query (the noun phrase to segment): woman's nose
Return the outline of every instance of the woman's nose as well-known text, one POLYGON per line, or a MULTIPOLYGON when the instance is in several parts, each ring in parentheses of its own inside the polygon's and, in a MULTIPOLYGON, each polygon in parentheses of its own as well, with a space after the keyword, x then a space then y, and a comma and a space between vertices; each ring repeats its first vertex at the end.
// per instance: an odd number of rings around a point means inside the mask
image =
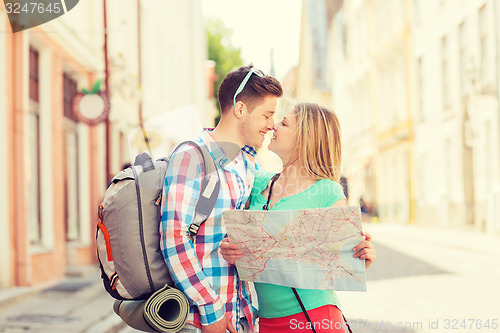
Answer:
POLYGON ((280 128, 280 123, 278 122, 279 123, 275 123, 273 127, 273 130, 276 131, 280 128))

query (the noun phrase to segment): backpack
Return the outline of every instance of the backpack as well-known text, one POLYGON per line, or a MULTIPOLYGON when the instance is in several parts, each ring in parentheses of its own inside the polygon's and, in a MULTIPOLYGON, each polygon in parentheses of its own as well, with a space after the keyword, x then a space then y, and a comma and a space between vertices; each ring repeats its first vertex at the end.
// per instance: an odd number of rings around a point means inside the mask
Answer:
MULTIPOLYGON (((154 162, 146 152, 137 156, 133 166, 128 167, 116 175, 107 189, 98 210, 99 221, 97 225, 96 240, 97 254, 101 271, 101 276, 105 289, 113 298, 121 300, 139 300, 146 299, 156 291, 168 285, 174 286, 160 248, 160 235, 161 203, 166 170, 169 162, 169 158, 162 158, 154 162)), ((201 194, 195 208, 195 214, 194 221, 189 228, 189 237, 193 242, 201 224, 205 222, 210 215, 217 199, 220 188, 220 180, 213 160, 206 147, 201 147, 193 141, 186 141, 176 147, 170 156, 184 144, 189 144, 201 152, 205 168, 205 172, 201 187, 201 194)))

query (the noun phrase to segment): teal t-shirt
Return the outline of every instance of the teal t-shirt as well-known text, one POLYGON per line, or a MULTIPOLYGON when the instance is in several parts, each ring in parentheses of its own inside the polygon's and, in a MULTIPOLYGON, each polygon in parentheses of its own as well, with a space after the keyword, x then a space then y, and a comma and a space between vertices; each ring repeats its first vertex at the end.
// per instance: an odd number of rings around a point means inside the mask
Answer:
MULTIPOLYGON (((290 210, 314 208, 330 207, 338 201, 345 198, 341 184, 328 179, 319 180, 306 190, 298 194, 282 198, 270 210, 290 210)), ((258 299, 259 308, 258 313, 261 318, 275 318, 288 316, 302 312, 298 302, 290 287, 283 286, 265 283, 255 283, 258 299)), ((296 289, 306 309, 309 310, 329 304, 339 306, 337 297, 335 291, 304 289, 296 289)), ((262 210, 267 201, 267 197, 265 198, 260 194, 267 186, 274 173, 263 173, 256 176, 250 199, 249 210, 262 210)))

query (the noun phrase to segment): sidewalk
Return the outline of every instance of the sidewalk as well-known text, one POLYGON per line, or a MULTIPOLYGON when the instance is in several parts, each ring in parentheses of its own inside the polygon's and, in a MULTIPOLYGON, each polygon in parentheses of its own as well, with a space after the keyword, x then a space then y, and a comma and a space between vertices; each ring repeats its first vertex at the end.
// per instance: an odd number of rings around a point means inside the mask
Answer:
MULTIPOLYGON (((362 225, 364 230, 372 233, 373 241, 388 246, 408 255, 425 261, 447 270, 458 273, 468 271, 468 263, 475 262, 478 257, 483 258, 490 258, 500 264, 500 260, 496 254, 500 254, 500 236, 496 236, 488 235, 473 231, 448 229, 431 227, 426 227, 411 225, 402 225, 383 223, 367 223, 362 225)), ((490 273, 494 272, 500 274, 500 265, 488 271, 490 273)))
POLYGON ((474 230, 450 229, 426 226, 394 224, 388 223, 363 223, 363 228, 368 231, 379 232, 385 236, 391 233, 418 240, 424 240, 429 243, 441 243, 455 247, 473 250, 481 250, 483 244, 488 248, 500 249, 500 235, 495 236, 478 232, 474 230))
POLYGON ((38 333, 80 332, 85 333, 113 333, 126 326, 118 316, 114 314, 112 307, 113 299, 106 293, 102 284, 98 270, 95 266, 81 268, 79 273, 67 277, 55 285, 42 290, 37 290, 33 288, 13 288, 0 290, 0 332, 11 333, 21 332, 38 333))
POLYGON ((468 231, 439 229, 435 228, 385 224, 364 224, 363 229, 373 234, 372 240, 377 250, 377 260, 367 271, 368 284, 366 293, 349 292, 338 292, 342 308, 347 318, 354 323, 353 330, 358 333, 373 332, 433 332, 499 332, 499 328, 493 329, 493 323, 500 325, 500 291, 497 284, 500 279, 500 238, 468 231), (487 322, 490 328, 480 327, 487 322))

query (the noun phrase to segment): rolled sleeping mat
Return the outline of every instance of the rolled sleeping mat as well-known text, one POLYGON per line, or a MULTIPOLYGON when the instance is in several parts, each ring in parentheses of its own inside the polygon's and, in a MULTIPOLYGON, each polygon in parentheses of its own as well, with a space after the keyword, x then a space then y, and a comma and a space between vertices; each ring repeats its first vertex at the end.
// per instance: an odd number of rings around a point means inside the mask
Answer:
POLYGON ((129 326, 141 331, 154 333, 157 332, 176 332, 181 330, 185 325, 189 311, 189 303, 185 295, 179 290, 173 287, 167 285, 157 291, 146 300, 119 300, 115 301, 113 308, 116 314, 129 326))

